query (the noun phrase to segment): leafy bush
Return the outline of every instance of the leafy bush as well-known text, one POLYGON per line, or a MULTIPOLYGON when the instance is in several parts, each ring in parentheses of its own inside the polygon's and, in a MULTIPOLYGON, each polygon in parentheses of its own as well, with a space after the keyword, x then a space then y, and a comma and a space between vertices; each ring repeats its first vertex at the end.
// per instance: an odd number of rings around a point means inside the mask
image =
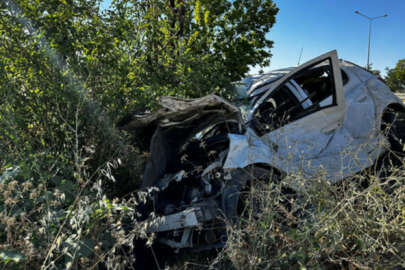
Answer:
POLYGON ((401 59, 400 61, 399 59, 395 67, 391 69, 387 68, 386 67, 387 74, 385 78, 386 81, 388 85, 393 92, 404 92, 405 86, 405 59, 401 59))
POLYGON ((391 269, 405 265, 405 175, 404 167, 395 167, 388 178, 382 178, 378 172, 372 171, 352 177, 339 184, 331 185, 327 178, 321 176, 308 180, 299 175, 292 175, 277 183, 257 183, 250 192, 244 215, 236 227, 229 227, 230 238, 224 253, 235 268, 242 269, 391 269), (285 191, 287 186, 297 191, 294 195, 285 191))
POLYGON ((263 182, 252 181, 251 190, 246 192, 243 211, 237 224, 228 224, 228 239, 226 247, 216 255, 211 254, 183 256, 182 260, 174 265, 170 269, 300 269, 404 269, 405 262, 405 163, 401 166, 392 166, 384 168, 390 170, 389 176, 383 176, 384 172, 375 168, 349 178, 338 184, 330 184, 329 180, 322 175, 310 180, 299 174, 290 175, 279 181, 270 180, 263 182))
POLYGON ((272 42, 265 36, 274 23, 277 10, 272 1, 190 1, 150 0, 140 1, 114 0, 110 9, 102 11, 99 0, 27 0, 5 0, 0 2, 0 248, 0 267, 22 269, 93 269, 97 268, 126 269, 133 264, 133 238, 142 232, 135 223, 137 201, 130 195, 139 185, 145 154, 132 145, 131 138, 114 127, 119 119, 133 110, 152 109, 160 95, 172 95, 194 97, 214 92, 226 93, 232 86, 231 82, 242 77, 250 65, 265 65, 269 61, 272 42))

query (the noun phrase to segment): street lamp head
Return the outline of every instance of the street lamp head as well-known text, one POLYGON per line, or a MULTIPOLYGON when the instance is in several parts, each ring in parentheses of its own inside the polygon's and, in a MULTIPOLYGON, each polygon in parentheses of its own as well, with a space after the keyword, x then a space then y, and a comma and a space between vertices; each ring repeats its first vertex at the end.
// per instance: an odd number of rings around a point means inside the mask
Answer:
POLYGON ((369 23, 369 30, 368 47, 368 51, 367 62, 367 66, 366 64, 367 69, 370 69, 370 61, 369 63, 370 55, 370 43, 371 31, 372 21, 373 21, 380 18, 387 17, 388 17, 388 14, 385 14, 381 16, 374 17, 370 17, 366 15, 361 13, 357 10, 355 10, 354 13, 359 15, 367 19, 368 19, 369 23))

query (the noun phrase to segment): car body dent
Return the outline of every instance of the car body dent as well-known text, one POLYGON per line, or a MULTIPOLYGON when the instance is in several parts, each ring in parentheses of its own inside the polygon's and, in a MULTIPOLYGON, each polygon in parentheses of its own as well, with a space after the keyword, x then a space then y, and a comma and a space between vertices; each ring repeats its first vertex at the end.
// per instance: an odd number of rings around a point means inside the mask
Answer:
POLYGON ((143 187, 156 187, 158 191, 151 195, 153 199, 151 220, 143 221, 149 233, 157 233, 157 241, 175 249, 186 248, 206 249, 223 247, 226 240, 226 229, 215 224, 218 220, 231 219, 237 214, 239 194, 250 180, 256 177, 252 172, 261 170, 264 164, 279 171, 281 175, 299 173, 308 179, 321 174, 334 183, 372 166, 381 155, 390 148, 388 138, 381 130, 383 114, 388 107, 396 104, 405 110, 401 101, 377 77, 358 66, 346 61, 338 60, 336 51, 331 51, 295 68, 289 68, 247 78, 242 83, 247 87, 239 86, 236 91, 249 102, 238 107, 214 95, 192 100, 185 100, 174 98, 165 98, 161 100, 162 109, 152 114, 140 115, 123 127, 127 130, 137 132, 139 137, 145 138, 144 134, 153 134, 149 148, 151 153, 145 170, 143 187), (322 92, 325 86, 317 84, 311 89, 304 83, 299 84, 299 76, 293 76, 304 70, 304 79, 321 79, 326 70, 328 81, 332 73, 335 93, 328 91, 318 96, 309 90, 322 92), (304 110, 277 126, 260 109, 261 104, 270 106, 270 115, 276 115, 277 104, 288 112, 301 105, 304 110), (297 99, 295 103, 278 103, 274 100, 279 90, 292 92, 289 96, 280 95, 280 100, 297 99), (258 129, 254 122, 256 118, 269 119, 270 128, 258 129), (315 65, 329 59, 328 69, 315 65), (200 150, 207 154, 207 159, 200 159, 200 150), (249 170, 243 170, 249 165, 259 165, 249 170), (214 129, 222 124, 226 129, 214 129), (342 73, 344 72, 345 82, 343 86, 342 73), (205 163, 192 163, 201 160, 205 163), (311 76, 306 78, 308 70, 311 76), (190 139, 196 139, 193 145, 190 139))
MULTIPOLYGON (((317 112, 264 135, 260 138, 249 127, 244 135, 229 134, 230 144, 229 152, 223 169, 243 168, 254 164, 266 164, 284 173, 302 172, 309 177, 317 175, 321 172, 326 173, 332 183, 351 175, 371 166, 381 154, 389 148, 389 144, 381 132, 381 119, 385 109, 391 104, 403 104, 378 78, 359 67, 349 62, 343 61, 338 62, 336 52, 332 51, 314 59, 297 68, 293 69, 281 79, 274 82, 270 89, 256 104, 254 111, 266 97, 279 86, 287 82, 297 72, 325 58, 331 58, 336 82, 337 105, 317 112), (347 83, 343 88, 340 69, 345 72, 349 79, 347 83), (317 128, 322 124, 321 133, 317 128)), ((248 118, 252 119, 253 112, 248 118)))

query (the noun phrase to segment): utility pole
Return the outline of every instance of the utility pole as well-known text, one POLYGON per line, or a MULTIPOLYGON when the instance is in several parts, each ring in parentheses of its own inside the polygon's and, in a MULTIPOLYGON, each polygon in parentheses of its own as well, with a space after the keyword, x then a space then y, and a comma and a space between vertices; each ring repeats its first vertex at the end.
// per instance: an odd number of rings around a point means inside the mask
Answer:
POLYGON ((370 51, 371 35, 372 21, 377 19, 386 17, 388 16, 387 14, 380 16, 374 17, 370 17, 366 15, 361 13, 357 10, 356 9, 355 13, 367 19, 368 19, 369 23, 369 30, 368 45, 368 49, 367 64, 366 69, 369 70, 370 70, 370 61, 369 63, 370 57, 370 51))

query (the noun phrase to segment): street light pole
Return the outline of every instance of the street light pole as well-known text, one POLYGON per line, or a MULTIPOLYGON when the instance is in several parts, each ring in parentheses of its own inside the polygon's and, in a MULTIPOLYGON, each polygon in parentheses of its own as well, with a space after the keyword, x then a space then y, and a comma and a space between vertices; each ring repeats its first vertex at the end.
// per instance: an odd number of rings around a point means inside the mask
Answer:
POLYGON ((368 71, 370 68, 370 61, 369 63, 370 55, 370 51, 371 37, 372 21, 377 19, 386 17, 388 16, 387 14, 380 16, 374 17, 370 17, 364 14, 363 14, 356 10, 355 13, 367 19, 368 19, 369 23, 369 30, 368 47, 367 65, 366 67, 368 71))

